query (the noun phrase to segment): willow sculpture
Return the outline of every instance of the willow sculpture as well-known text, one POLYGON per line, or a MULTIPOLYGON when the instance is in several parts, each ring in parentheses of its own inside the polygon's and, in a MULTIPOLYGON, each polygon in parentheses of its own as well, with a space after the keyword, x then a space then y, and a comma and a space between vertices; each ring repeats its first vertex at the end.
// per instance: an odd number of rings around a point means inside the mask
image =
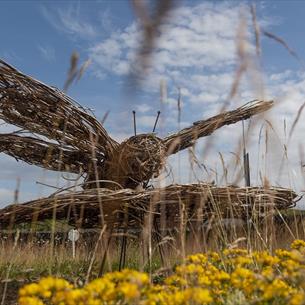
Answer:
MULTIPOLYGON (((57 89, 46 85, 22 73, 4 61, 0 59, 0 119, 8 123, 21 128, 21 131, 5 134, 0 134, 0 151, 25 162, 50 170, 81 174, 86 176, 82 191, 60 194, 21 205, 14 205, 0 211, 0 219, 3 226, 13 219, 17 222, 33 219, 41 219, 51 217, 54 213, 49 213, 55 198, 59 205, 56 213, 58 218, 64 218, 69 214, 74 222, 79 222, 79 214, 88 219, 81 224, 88 223, 92 226, 97 225, 100 218, 96 216, 101 214, 101 201, 107 216, 112 215, 114 210, 119 210, 118 206, 128 202, 140 206, 147 206, 152 197, 156 197, 156 191, 146 190, 148 181, 153 177, 158 176, 167 157, 193 145, 198 138, 207 136, 225 125, 233 124, 270 109, 273 105, 273 101, 254 101, 234 110, 225 112, 205 120, 197 121, 191 126, 164 138, 160 138, 153 134, 142 134, 133 136, 120 144, 110 137, 100 122, 91 113, 65 94, 57 89), (142 186, 141 191, 137 191, 138 186, 142 186)), ((160 191, 171 194, 164 197, 168 203, 178 202, 182 198, 187 202, 195 187, 195 193, 211 199, 211 193, 207 191, 208 187, 204 184, 198 184, 193 187, 183 185, 172 188, 168 187, 160 191)), ((248 204, 254 204, 264 190, 257 188, 257 192, 252 193, 245 189, 233 189, 233 201, 241 206, 248 204), (243 193, 241 197, 237 195, 243 193)), ((276 196, 268 197, 268 203, 281 201, 280 207, 291 207, 296 194, 289 190, 280 190, 281 195, 285 197, 284 201, 276 196)), ((222 192, 222 196, 219 202, 230 201, 230 191, 212 186, 214 199, 222 192)), ((189 201, 191 206, 199 198, 189 201)))

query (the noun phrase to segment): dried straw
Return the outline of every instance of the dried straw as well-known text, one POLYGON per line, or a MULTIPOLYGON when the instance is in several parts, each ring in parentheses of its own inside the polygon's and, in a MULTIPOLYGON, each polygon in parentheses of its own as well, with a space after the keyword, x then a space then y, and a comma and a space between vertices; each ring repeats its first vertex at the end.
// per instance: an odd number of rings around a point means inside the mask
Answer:
POLYGON ((104 175, 107 179, 118 182, 121 186, 129 188, 134 188, 138 185, 148 180, 153 176, 158 176, 164 162, 166 153, 166 148, 162 140, 153 134, 142 134, 140 135, 134 136, 123 142, 109 159, 106 163, 106 172, 104 175))
POLYGON ((56 144, 47 142, 43 140, 30 137, 20 136, 16 134, 0 134, 0 152, 3 152, 17 159, 20 159, 30 164, 38 165, 51 170, 57 170, 77 173, 89 170, 88 166, 91 166, 91 155, 72 148, 63 148, 56 144), (78 161, 82 159, 82 162, 78 161))
MULTIPOLYGON (((62 150, 67 151, 80 151, 79 157, 91 154, 93 149, 97 150, 100 158, 99 163, 102 163, 107 154, 118 145, 107 133, 98 120, 86 111, 72 99, 57 89, 46 85, 30 77, 23 74, 5 62, 0 59, 0 118, 6 122, 22 128, 32 133, 41 135, 50 140, 55 140, 62 150), (98 140, 95 148, 90 141, 90 134, 93 134, 98 140)), ((88 159, 70 160, 66 154, 65 162, 67 166, 64 166, 65 169, 71 167, 71 172, 75 171, 74 166, 75 162, 85 164, 88 159)), ((45 158, 41 159, 41 155, 37 154, 37 159, 33 159, 31 163, 48 168, 57 169, 45 162, 45 158)), ((9 153, 19 159, 24 160, 24 153, 15 152, 13 147, 9 153)), ((24 141, 28 143, 24 148, 32 146, 37 147, 37 141, 28 138, 24 141)), ((8 135, 0 136, 5 143, 8 135)), ((31 160, 25 158, 26 163, 31 160)), ((49 147, 54 147, 51 143, 49 147)), ((18 142, 22 142, 21 138, 18 142)))
POLYGON ((239 121, 245 120, 253 116, 268 110, 273 106, 274 102, 272 101, 262 101, 254 100, 234 110, 229 111, 221 113, 206 120, 201 120, 193 123, 193 126, 183 129, 177 133, 173 134, 169 136, 164 139, 164 143, 167 147, 170 154, 178 153, 179 151, 192 146, 197 140, 199 138, 211 135, 215 131, 223 126, 233 124, 239 121))
POLYGON ((54 215, 54 205, 56 205, 56 219, 61 220, 66 219, 72 224, 82 227, 95 227, 100 225, 100 212, 99 199, 102 202, 105 222, 108 228, 120 226, 122 218, 122 213, 128 213, 129 225, 138 228, 142 227, 144 216, 152 211, 159 220, 161 207, 165 207, 167 226, 174 228, 180 220, 179 206, 182 201, 186 208, 187 214, 187 222, 198 221, 198 214, 201 222, 216 214, 220 217, 236 216, 245 217, 250 210, 250 215, 265 215, 266 211, 283 210, 294 206, 298 196, 292 190, 283 188, 241 187, 230 186, 226 187, 218 187, 214 185, 200 183, 187 185, 171 185, 161 189, 155 189, 143 191, 136 191, 129 189, 118 190, 102 189, 87 189, 82 191, 68 192, 28 202, 24 204, 12 205, 0 210, 0 228, 8 227, 13 218, 15 224, 30 222, 34 219, 39 220, 51 219, 54 215), (153 209, 149 211, 149 206, 153 202, 153 209))

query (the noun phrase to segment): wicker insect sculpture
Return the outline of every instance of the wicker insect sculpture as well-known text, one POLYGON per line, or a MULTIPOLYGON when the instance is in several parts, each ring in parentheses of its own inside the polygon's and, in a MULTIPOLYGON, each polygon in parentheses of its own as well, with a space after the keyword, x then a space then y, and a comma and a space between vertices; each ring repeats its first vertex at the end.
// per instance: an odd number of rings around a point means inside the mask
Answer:
MULTIPOLYGON (((96 194, 103 194, 103 202, 107 202, 107 197, 114 206, 114 199, 118 198, 117 202, 121 202, 130 200, 134 201, 140 196, 134 193, 130 194, 131 190, 139 189, 138 185, 143 187, 141 198, 148 198, 147 182, 154 176, 158 176, 167 157, 193 145, 197 139, 211 134, 222 126, 232 124, 268 110, 273 106, 273 101, 254 101, 234 110, 225 112, 205 120, 197 121, 192 126, 161 139, 154 134, 139 134, 119 143, 112 139, 99 121, 88 111, 65 94, 57 89, 46 85, 22 73, 4 61, 0 59, 0 119, 22 129, 19 131, 0 135, 0 151, 13 157, 49 170, 68 172, 85 175, 84 190, 76 193, 71 202, 85 205, 89 208, 88 198, 94 198, 96 204, 101 196, 93 196, 92 191, 96 189, 96 194), (126 196, 122 200, 122 191, 126 196)), ((37 205, 40 201, 26 204, 20 213, 19 218, 15 209, 0 211, 0 219, 3 225, 15 213, 13 218, 20 221, 27 218, 31 219, 33 212, 37 213, 37 205), (30 205, 36 208, 30 211, 30 205)), ((194 188, 178 186, 176 194, 171 187, 170 193, 178 200, 175 196, 194 192, 194 188)), ((45 208, 49 200, 41 202, 47 218, 52 214, 45 208)), ((57 206, 58 215, 63 218, 67 215, 57 206)), ((286 206, 291 204, 290 199, 296 197, 289 192, 286 206)), ((91 215, 95 217, 99 208, 97 203, 91 215)), ((66 197, 62 197, 64 210, 68 205, 66 197)), ((199 194, 202 187, 197 185, 194 193, 199 194)), ((244 192, 240 190, 234 192, 235 197, 244 192)), ((60 197, 56 198, 58 205, 61 201, 60 197)), ((221 190, 226 198, 226 190, 221 190)))

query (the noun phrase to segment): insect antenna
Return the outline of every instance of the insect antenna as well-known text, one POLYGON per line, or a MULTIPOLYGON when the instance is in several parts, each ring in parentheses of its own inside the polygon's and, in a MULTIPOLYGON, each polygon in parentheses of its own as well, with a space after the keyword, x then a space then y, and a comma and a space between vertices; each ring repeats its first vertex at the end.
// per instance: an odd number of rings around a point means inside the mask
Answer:
POLYGON ((154 134, 157 124, 157 123, 159 119, 160 113, 162 112, 158 111, 157 114, 157 115, 154 125, 152 133, 153 132, 154 134))
POLYGON ((136 111, 134 110, 131 112, 133 113, 133 117, 134 129, 134 135, 136 136, 137 133, 136 128, 136 111))

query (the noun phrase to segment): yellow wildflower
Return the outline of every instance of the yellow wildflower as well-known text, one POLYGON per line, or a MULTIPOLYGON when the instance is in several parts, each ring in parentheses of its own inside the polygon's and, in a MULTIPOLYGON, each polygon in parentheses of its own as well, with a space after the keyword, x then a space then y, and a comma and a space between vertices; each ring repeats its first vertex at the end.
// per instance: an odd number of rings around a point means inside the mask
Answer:
POLYGON ((140 292, 137 285, 132 283, 123 283, 118 286, 118 291, 122 293, 125 299, 130 300, 134 299, 139 298, 140 294, 140 292))
POLYGON ((40 291, 40 287, 39 285, 35 283, 32 283, 25 286, 19 290, 19 295, 22 296, 33 296, 37 295, 40 291))
POLYGON ((44 304, 40 299, 36 297, 27 296, 23 296, 21 297, 20 297, 18 301, 19 305, 44 305, 44 304))
POLYGON ((302 250, 304 250, 305 248, 305 241, 303 240, 297 239, 293 241, 291 245, 291 249, 302 250))
POLYGON ((127 269, 117 272, 108 273, 101 278, 94 280, 83 287, 74 287, 65 280, 51 277, 43 278, 37 283, 25 285, 19 292, 19 305, 115 305, 119 304, 150 305, 192 305, 213 304, 222 305, 231 303, 234 299, 238 298, 238 304, 273 304, 305 305, 305 252, 304 241, 295 241, 292 245, 292 250, 276 250, 275 256, 266 251, 259 251, 250 253, 242 249, 233 249, 225 250, 221 253, 209 252, 205 254, 196 254, 188 256, 184 263, 176 268, 172 275, 166 278, 161 284, 157 285, 151 283, 147 274, 127 269))
POLYGON ((263 292, 263 297, 265 300, 269 300, 278 297, 287 297, 289 294, 289 286, 283 281, 279 279, 275 279, 271 284, 265 286, 263 292))
POLYGON ((305 297, 304 292, 297 292, 293 294, 290 299, 288 303, 290 305, 300 305, 305 303, 305 297))

